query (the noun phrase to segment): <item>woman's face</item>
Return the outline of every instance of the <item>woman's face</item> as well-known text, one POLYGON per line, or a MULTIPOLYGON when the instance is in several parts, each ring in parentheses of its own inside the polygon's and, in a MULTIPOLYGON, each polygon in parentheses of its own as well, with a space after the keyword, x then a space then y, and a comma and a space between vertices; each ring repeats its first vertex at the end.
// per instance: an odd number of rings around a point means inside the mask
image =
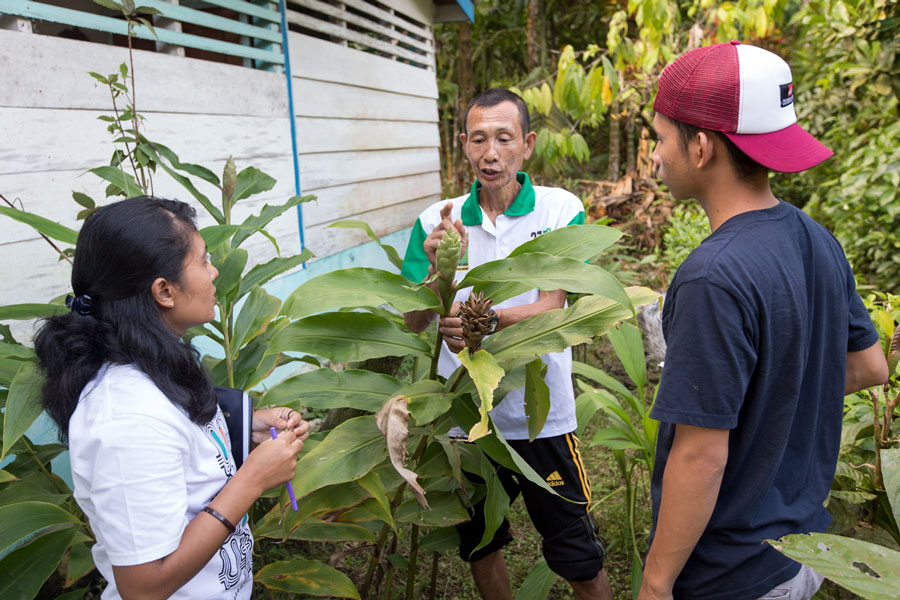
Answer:
POLYGON ((162 313, 168 325, 180 336, 189 328, 206 323, 214 319, 216 302, 214 280, 218 275, 217 269, 211 264, 205 243, 197 231, 192 231, 190 249, 184 261, 180 283, 173 282, 171 291, 172 305, 162 313))

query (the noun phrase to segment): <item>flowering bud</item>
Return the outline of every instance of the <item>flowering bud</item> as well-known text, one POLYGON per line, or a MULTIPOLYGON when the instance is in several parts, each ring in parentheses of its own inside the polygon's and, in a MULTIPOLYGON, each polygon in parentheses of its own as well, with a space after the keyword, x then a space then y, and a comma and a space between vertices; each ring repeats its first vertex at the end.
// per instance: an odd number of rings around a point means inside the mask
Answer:
POLYGON ((437 248, 436 253, 437 271, 441 279, 452 282, 461 256, 461 240, 455 229, 452 228, 445 232, 437 248))

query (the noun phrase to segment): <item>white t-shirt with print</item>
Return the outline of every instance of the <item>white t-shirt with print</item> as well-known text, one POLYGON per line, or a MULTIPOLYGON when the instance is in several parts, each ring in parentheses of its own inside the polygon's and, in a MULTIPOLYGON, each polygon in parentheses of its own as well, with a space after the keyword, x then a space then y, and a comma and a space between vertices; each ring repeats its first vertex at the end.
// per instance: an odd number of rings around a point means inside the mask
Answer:
MULTIPOLYGON (((206 426, 197 425, 165 396, 143 372, 131 365, 105 365, 84 389, 69 424, 69 447, 75 499, 86 515, 98 542, 91 548, 96 566, 109 583, 102 596, 105 600, 120 598, 111 567, 142 564, 167 556, 177 548, 187 524, 217 495, 236 471, 225 421, 220 409, 206 426)), ((212 558, 197 575, 170 598, 231 600, 251 598, 253 540, 246 515, 212 558)))

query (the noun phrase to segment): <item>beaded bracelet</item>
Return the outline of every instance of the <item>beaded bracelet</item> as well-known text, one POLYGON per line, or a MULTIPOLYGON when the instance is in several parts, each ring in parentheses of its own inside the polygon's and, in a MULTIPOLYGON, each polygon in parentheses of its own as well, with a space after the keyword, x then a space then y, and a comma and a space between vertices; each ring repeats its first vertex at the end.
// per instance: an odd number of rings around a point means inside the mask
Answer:
POLYGON ((230 522, 227 518, 215 510, 208 506, 207 506, 202 509, 202 511, 208 513, 222 523, 231 533, 235 533, 236 529, 235 525, 230 522))

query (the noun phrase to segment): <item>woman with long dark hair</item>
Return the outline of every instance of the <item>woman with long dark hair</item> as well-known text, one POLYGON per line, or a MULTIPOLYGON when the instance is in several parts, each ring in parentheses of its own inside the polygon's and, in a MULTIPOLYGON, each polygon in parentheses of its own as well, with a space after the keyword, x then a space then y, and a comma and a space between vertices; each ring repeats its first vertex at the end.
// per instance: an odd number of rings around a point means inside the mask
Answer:
POLYGON ((205 245, 194 224, 195 211, 183 202, 141 196, 103 207, 87 219, 80 233, 73 263, 71 312, 46 319, 35 339, 35 348, 46 375, 43 404, 69 444, 75 499, 85 512, 97 541, 92 550, 96 566, 109 583, 102 598, 249 598, 252 590, 252 540, 245 513, 264 490, 279 486, 294 475, 298 455, 309 429, 298 413, 283 407, 255 411, 252 425, 254 442, 261 442, 236 470, 225 422, 210 381, 202 369, 197 351, 181 338, 187 329, 215 319, 215 268, 211 265, 205 245), (276 439, 269 439, 271 425, 285 431, 276 439))

